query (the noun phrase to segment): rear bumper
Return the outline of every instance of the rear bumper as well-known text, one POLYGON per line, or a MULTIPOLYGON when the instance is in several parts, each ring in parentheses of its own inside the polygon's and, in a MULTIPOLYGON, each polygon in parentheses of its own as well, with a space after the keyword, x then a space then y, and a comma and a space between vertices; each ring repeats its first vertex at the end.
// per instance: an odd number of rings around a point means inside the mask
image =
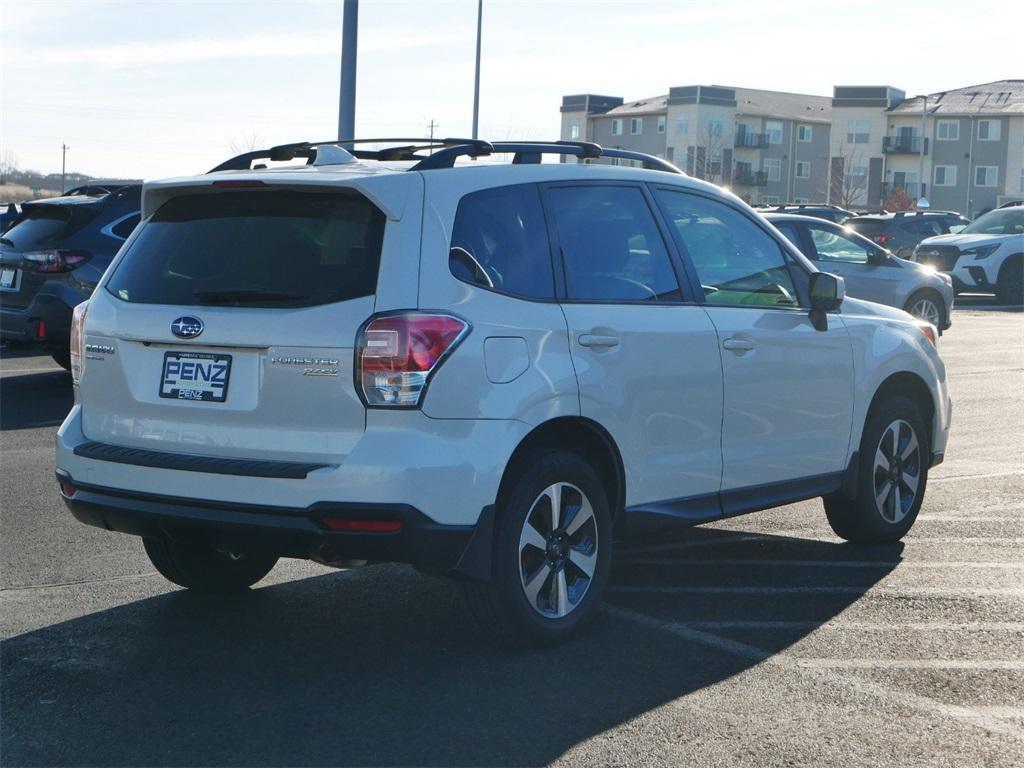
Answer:
POLYGON ((308 559, 335 565, 354 560, 407 563, 475 579, 489 579, 493 513, 493 507, 484 508, 476 525, 444 525, 435 522, 410 505, 322 502, 303 508, 261 506, 170 497, 81 484, 67 472, 57 470, 63 500, 76 519, 88 525, 132 535, 229 550, 266 552, 285 557, 308 559), (397 522, 401 529, 395 532, 357 532, 330 530, 323 519, 397 522))
POLYGON ((0 338, 6 341, 12 341, 50 348, 67 347, 69 343, 73 306, 89 298, 84 294, 69 306, 67 298, 46 291, 45 285, 26 308, 18 309, 6 307, 0 308, 0 338))

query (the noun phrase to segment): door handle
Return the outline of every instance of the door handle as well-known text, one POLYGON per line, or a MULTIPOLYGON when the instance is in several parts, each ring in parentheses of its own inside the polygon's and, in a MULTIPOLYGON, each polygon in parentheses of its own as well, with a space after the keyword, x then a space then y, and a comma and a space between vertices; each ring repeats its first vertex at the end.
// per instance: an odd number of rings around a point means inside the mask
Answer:
POLYGON ((619 346, 619 338, 611 335, 587 334, 580 334, 578 341, 581 346, 596 348, 610 348, 619 346))
POLYGON ((722 344, 723 348, 734 352, 740 354, 751 351, 756 347, 753 341, 746 339, 733 337, 724 340, 722 344))

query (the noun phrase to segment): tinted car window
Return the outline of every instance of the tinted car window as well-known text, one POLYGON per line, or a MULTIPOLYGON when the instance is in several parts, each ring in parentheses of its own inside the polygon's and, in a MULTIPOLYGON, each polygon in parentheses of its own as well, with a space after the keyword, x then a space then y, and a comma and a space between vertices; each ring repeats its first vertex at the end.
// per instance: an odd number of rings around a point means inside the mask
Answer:
POLYGON ((4 233, 4 239, 12 243, 13 247, 23 250, 53 246, 57 244, 64 233, 70 219, 70 214, 65 208, 58 206, 40 206, 26 209, 22 218, 4 233))
POLYGON ((541 299, 554 299, 554 284, 550 249, 538 188, 531 183, 479 191, 466 195, 459 204, 453 229, 449 265, 452 274, 459 279, 478 286, 528 298, 541 299))
POLYGON ((845 226, 851 227, 855 231, 867 237, 871 237, 880 233, 887 229, 890 224, 889 220, 875 219, 861 219, 853 218, 845 221, 845 226))
POLYGON ((557 229, 564 263, 568 299, 602 301, 680 301, 681 294, 669 255, 641 190, 635 187, 621 186, 575 186, 550 188, 548 200, 557 229))
POLYGON ((740 213, 719 202, 682 192, 659 190, 657 195, 675 229, 679 242, 695 267, 708 303, 719 304, 794 307, 799 305, 798 295, 786 258, 778 244, 765 232, 740 213))
POLYGON ((901 225, 903 229, 925 237, 937 235, 943 233, 942 227, 939 221, 935 218, 917 218, 913 219, 905 219, 901 225))
POLYGON ((775 227, 791 242, 802 251, 803 248, 798 228, 793 222, 784 222, 772 222, 775 227))
POLYGON ((372 294, 375 290, 384 226, 384 215, 365 198, 352 194, 263 191, 249 191, 180 196, 163 204, 141 230, 107 284, 107 290, 122 300, 137 303, 280 307, 325 304, 372 294))
POLYGON ((869 247, 865 244, 858 241, 833 229, 812 225, 808 225, 807 229, 816 252, 816 257, 822 262, 868 263, 869 247))
POLYGON ((140 220, 140 214, 133 214, 120 222, 111 228, 111 232, 116 236, 122 239, 126 239, 132 232, 138 224, 140 220))

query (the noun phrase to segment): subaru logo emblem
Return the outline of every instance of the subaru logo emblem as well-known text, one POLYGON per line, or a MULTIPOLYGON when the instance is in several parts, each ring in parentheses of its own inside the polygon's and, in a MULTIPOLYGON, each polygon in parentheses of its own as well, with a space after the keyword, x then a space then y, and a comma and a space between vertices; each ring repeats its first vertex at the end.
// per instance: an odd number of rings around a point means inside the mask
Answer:
POLYGON ((204 326, 203 322, 198 318, 190 316, 183 316, 176 319, 171 325, 171 330, 174 335, 181 338, 194 338, 198 336, 203 332, 204 326))

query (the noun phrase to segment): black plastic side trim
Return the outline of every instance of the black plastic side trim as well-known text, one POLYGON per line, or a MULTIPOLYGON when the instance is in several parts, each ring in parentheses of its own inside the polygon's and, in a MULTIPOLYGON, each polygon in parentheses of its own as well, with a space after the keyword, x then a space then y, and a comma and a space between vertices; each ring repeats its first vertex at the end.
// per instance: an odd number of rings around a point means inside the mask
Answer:
POLYGON ((83 458, 139 466, 226 475, 288 479, 304 479, 310 471, 331 466, 327 464, 235 459, 190 455, 117 446, 91 441, 75 446, 74 454, 83 458))

